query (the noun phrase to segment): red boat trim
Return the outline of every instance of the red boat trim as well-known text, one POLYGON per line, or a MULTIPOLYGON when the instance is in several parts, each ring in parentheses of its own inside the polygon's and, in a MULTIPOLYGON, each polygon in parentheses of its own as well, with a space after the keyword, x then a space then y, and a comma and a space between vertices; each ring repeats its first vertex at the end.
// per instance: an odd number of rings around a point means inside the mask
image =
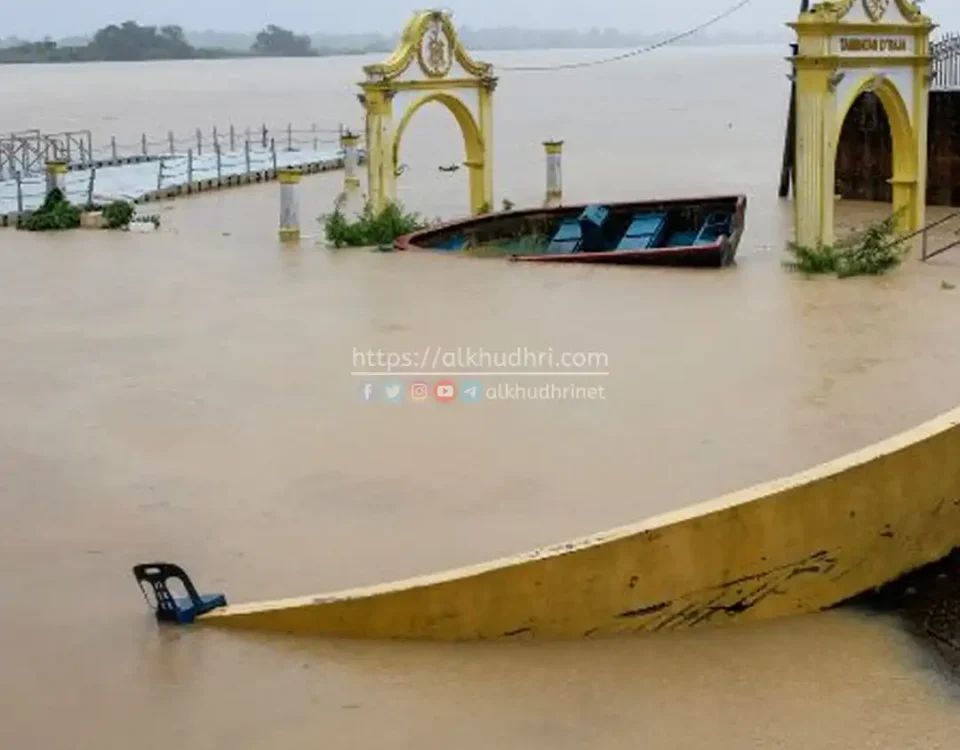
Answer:
POLYGON ((709 245, 684 246, 637 251, 607 251, 584 253, 572 253, 564 255, 518 255, 510 256, 512 260, 527 262, 571 262, 596 259, 625 258, 631 258, 678 257, 694 255, 701 255, 722 250, 723 241, 728 237, 722 234, 719 240, 709 245))

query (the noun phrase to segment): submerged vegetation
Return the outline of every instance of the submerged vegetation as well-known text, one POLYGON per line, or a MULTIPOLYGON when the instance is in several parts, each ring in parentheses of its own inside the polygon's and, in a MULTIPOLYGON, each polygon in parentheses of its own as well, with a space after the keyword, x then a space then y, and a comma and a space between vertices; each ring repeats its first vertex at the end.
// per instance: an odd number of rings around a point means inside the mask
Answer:
MULTIPOLYGON (((81 226, 81 216, 86 211, 101 211, 105 227, 109 229, 127 229, 132 221, 136 221, 134 204, 124 200, 116 200, 104 206, 88 205, 82 208, 72 204, 59 188, 53 188, 47 195, 42 205, 36 210, 23 216, 17 224, 17 228, 26 231, 60 231, 74 229, 81 226)), ((155 227, 159 227, 159 216, 141 219, 153 223, 155 227)))
POLYGON ((327 242, 336 248, 390 245, 398 237, 428 227, 429 223, 418 214, 406 212, 399 202, 390 202, 379 212, 375 211, 371 203, 366 201, 359 215, 354 219, 349 218, 344 210, 346 196, 341 194, 336 200, 333 212, 321 217, 327 242))
POLYGON ((80 226, 81 210, 69 202, 59 188, 53 188, 47 195, 42 205, 35 211, 21 219, 18 224, 18 228, 27 231, 54 231, 74 229, 80 226))
POLYGON ((121 200, 110 202, 103 210, 103 218, 108 229, 119 229, 128 227, 134 216, 135 209, 132 203, 121 200))
POLYGON ((904 239, 894 237, 899 214, 893 214, 885 219, 871 223, 867 227, 844 238, 831 245, 820 245, 811 247, 789 242, 788 249, 793 258, 783 264, 789 269, 809 275, 818 274, 835 274, 841 278, 863 275, 880 275, 900 265, 907 250, 904 239))

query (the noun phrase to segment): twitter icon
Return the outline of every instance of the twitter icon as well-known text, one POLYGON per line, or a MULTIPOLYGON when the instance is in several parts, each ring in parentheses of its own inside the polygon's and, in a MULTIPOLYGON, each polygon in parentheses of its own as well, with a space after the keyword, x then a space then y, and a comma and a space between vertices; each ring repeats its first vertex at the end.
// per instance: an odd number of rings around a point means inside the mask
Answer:
POLYGON ((395 382, 389 382, 384 385, 384 396, 387 403, 398 404, 403 403, 404 388, 402 383, 394 381, 395 382))

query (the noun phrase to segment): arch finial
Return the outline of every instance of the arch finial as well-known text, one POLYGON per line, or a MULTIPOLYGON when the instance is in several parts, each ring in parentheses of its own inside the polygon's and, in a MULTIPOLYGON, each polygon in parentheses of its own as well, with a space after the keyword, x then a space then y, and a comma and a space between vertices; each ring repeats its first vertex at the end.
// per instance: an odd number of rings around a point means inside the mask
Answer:
POLYGON ((427 80, 437 80, 445 78, 451 73, 456 62, 467 76, 480 79, 493 78, 493 66, 489 63, 480 62, 473 59, 460 40, 449 11, 432 9, 415 13, 402 32, 399 44, 385 61, 363 67, 368 82, 386 83, 395 80, 409 71, 414 62, 418 63, 419 71, 427 80))

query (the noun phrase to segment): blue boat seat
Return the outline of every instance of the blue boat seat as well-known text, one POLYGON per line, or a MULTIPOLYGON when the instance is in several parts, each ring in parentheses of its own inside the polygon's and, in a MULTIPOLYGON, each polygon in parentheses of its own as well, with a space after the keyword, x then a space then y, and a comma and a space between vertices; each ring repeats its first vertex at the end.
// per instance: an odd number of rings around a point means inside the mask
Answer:
POLYGON ((608 243, 604 231, 604 226, 609 216, 609 209, 603 205, 593 204, 586 207, 578 218, 582 240, 579 248, 581 252, 600 252, 608 250, 608 243))
POLYGON ((433 246, 433 249, 441 251, 459 251, 465 249, 467 242, 467 238, 463 235, 455 235, 439 242, 433 246))
POLYGON ((552 254, 564 254, 575 252, 578 248, 582 238, 580 224, 578 220, 573 218, 568 218, 563 221, 558 229, 553 236, 546 252, 552 254))
POLYGON ((679 231, 671 234, 666 243, 666 247, 687 247, 693 245, 697 237, 697 233, 692 231, 679 231))
POLYGON ((693 244, 698 245, 707 245, 715 243, 723 234, 729 234, 730 228, 730 214, 720 211, 715 211, 708 216, 696 237, 693 244))
POLYGON ((665 212, 649 212, 634 215, 631 222, 618 245, 617 250, 631 250, 648 249, 658 244, 667 219, 665 212))
POLYGON ((149 563, 134 566, 133 573, 146 600, 150 603, 145 587, 145 583, 152 587, 155 598, 155 615, 158 621, 189 625, 197 617, 217 608, 226 606, 226 597, 222 594, 199 594, 185 571, 179 566, 168 563, 149 563), (187 597, 176 597, 169 590, 168 583, 171 579, 179 581, 187 593, 187 597))

